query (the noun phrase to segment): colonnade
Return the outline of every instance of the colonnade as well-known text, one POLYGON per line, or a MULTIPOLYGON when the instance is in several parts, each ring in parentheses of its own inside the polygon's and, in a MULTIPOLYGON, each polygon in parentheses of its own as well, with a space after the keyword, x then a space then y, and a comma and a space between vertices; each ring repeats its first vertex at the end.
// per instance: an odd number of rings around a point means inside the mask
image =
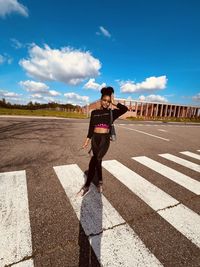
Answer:
MULTIPOLYGON (((115 98, 116 105, 119 102, 127 106, 129 110, 127 116, 140 117, 149 117, 147 118, 155 117, 168 118, 166 117, 187 118, 200 118, 200 106, 182 105, 166 103, 161 103, 133 100, 119 99, 115 98)), ((97 100, 84 107, 85 112, 90 113, 91 111, 92 110, 100 107, 100 100, 97 100)))

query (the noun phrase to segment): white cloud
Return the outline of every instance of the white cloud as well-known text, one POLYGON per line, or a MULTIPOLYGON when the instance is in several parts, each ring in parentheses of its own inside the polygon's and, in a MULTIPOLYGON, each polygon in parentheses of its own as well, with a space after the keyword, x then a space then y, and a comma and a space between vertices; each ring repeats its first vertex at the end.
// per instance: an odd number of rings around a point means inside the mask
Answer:
POLYGON ((37 94, 31 94, 31 97, 35 98, 39 98, 39 99, 44 97, 40 94, 36 93, 37 94))
POLYGON ((0 55, 0 64, 2 64, 6 61, 5 60, 4 56, 0 55))
POLYGON ((28 11, 27 7, 26 7, 22 4, 17 1, 19 0, 0 0, 0 17, 5 17, 7 15, 11 13, 18 13, 22 15, 23 16, 28 17, 28 11))
POLYGON ((142 101, 157 102, 165 102, 165 103, 169 101, 164 97, 159 95, 152 95, 154 94, 146 96, 142 95, 138 97, 140 98, 137 98, 142 101))
POLYGON ((12 47, 16 48, 14 49, 19 49, 25 47, 25 45, 20 42, 16 39, 14 38, 12 38, 10 39, 12 43, 11 42, 12 47))
POLYGON ((135 93, 143 91, 160 90, 166 88, 167 79, 166 76, 154 77, 155 76, 147 78, 144 81, 140 83, 136 83, 133 81, 119 81, 121 92, 127 93, 127 92, 131 93, 135 93))
POLYGON ((26 104, 31 101, 33 102, 42 103, 55 102, 59 102, 59 99, 58 101, 54 99, 55 98, 50 96, 52 95, 43 95, 39 93, 32 94, 27 96, 23 97, 23 94, 19 94, 14 92, 10 92, 6 90, 0 89, 0 99, 3 98, 5 98, 7 102, 9 102, 13 104, 26 104))
POLYGON ((47 95, 51 97, 52 96, 54 97, 62 94, 57 91, 53 90, 47 90, 50 88, 45 83, 37 82, 28 80, 26 81, 20 81, 19 84, 21 86, 27 91, 30 92, 34 92, 35 94, 31 95, 37 98, 41 98, 46 96, 43 95, 47 95))
POLYGON ((54 90, 49 90, 49 95, 56 96, 60 95, 62 94, 54 90))
POLYGON ((102 35, 109 38, 111 37, 111 35, 107 29, 106 29, 102 26, 99 27, 100 31, 101 32, 96 32, 97 35, 102 35))
POLYGON ((101 68, 101 64, 99 60, 95 58, 88 52, 82 52, 78 50, 68 47, 64 47, 60 49, 51 49, 47 44, 42 48, 34 44, 29 48, 29 59, 24 59, 20 60, 19 64, 26 70, 29 75, 42 81, 59 81, 68 84, 72 85, 76 85, 82 82, 88 78, 94 77, 100 74, 99 69, 101 68))
POLYGON ((22 95, 14 92, 10 92, 6 90, 0 89, 0 97, 5 98, 3 97, 8 98, 15 98, 20 96, 22 95))
POLYGON ((89 102, 89 97, 87 96, 82 96, 77 94, 73 92, 68 92, 70 93, 65 93, 64 95, 66 98, 68 103, 75 104, 84 105, 89 102))
POLYGON ((27 91, 30 92, 45 93, 47 93, 49 88, 45 83, 37 82, 28 80, 26 81, 20 81, 19 84, 21 86, 27 91))
POLYGON ((198 93, 198 94, 192 97, 192 99, 196 101, 200 101, 200 93, 198 93))
POLYGON ((6 63, 11 64, 13 60, 9 55, 5 53, 4 55, 0 55, 0 65, 6 63))
POLYGON ((96 83, 94 78, 93 78, 89 79, 89 80, 84 86, 84 88, 89 89, 101 90, 101 88, 106 86, 106 84, 104 83, 100 84, 96 83))

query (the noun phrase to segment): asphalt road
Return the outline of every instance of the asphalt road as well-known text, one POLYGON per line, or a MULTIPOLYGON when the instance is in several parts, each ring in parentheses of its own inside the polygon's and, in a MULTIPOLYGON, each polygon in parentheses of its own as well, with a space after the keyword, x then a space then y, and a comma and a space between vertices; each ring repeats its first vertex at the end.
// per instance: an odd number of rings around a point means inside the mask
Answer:
POLYGON ((117 140, 110 143, 109 149, 102 162, 103 170, 104 191, 101 196, 96 190, 97 177, 95 176, 89 193, 83 198, 75 196, 86 177, 90 156, 87 152, 90 147, 80 150, 88 132, 89 120, 44 118, 12 117, 1 116, 0 121, 0 250, 0 266, 42 266, 65 267, 85 266, 108 266, 164 266, 177 267, 181 266, 200 267, 200 124, 193 124, 150 122, 131 122, 119 119, 115 121, 117 140))

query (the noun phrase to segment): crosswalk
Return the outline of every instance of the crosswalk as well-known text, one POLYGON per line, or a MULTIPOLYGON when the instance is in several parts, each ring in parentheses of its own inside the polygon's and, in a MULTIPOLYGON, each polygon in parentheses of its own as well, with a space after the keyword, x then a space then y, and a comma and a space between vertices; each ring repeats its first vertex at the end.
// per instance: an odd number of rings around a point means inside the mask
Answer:
MULTIPOLYGON (((76 193, 84 183, 86 178, 85 174, 77 164, 68 164, 53 167, 55 176, 60 182, 69 201, 76 215, 77 219, 81 224, 87 238, 101 266, 125 266, 129 267, 136 266, 163 266, 162 260, 153 253, 134 229, 125 220, 120 213, 104 195, 98 193, 93 182, 90 187, 90 192, 83 198, 77 197, 76 193)), ((19 267, 34 267, 34 262, 32 258, 32 240, 28 200, 27 179, 25 170, 20 171, 4 172, 0 174, 0 267, 15 263, 14 266, 19 267)), ((190 208, 180 202, 180 201, 149 181, 145 176, 139 174, 129 167, 126 166, 117 160, 102 160, 102 167, 114 177, 122 185, 144 202, 153 211, 195 246, 200 249, 200 215, 190 208)), ((162 175, 166 179, 190 192, 196 196, 200 196, 200 165, 191 161, 193 158, 196 162, 200 159, 199 150, 197 152, 185 151, 180 151, 180 157, 169 153, 159 154, 160 157, 172 162, 182 167, 193 171, 197 176, 191 177, 155 160, 145 156, 131 157, 131 161, 143 167, 148 168, 156 174, 162 175), (185 158, 181 158, 183 154, 185 158)))
MULTIPOLYGON (((22 171, 0 173, 0 266, 4 266, 8 264, 22 260, 25 256, 32 255, 32 250, 31 233, 29 215, 28 201, 28 197, 26 179, 26 174, 24 170, 22 171)), ((32 260, 30 259, 25 266, 34 266, 32 260)), ((20 264, 15 266, 22 266, 23 263, 20 264)))

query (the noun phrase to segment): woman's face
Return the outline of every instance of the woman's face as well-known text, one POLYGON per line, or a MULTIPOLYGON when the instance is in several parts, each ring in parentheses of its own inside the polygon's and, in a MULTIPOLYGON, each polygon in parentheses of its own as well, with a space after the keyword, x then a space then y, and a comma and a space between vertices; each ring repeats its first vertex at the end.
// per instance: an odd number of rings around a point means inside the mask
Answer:
POLYGON ((104 95, 101 100, 101 106, 105 108, 108 108, 111 102, 111 97, 108 95, 104 95))

